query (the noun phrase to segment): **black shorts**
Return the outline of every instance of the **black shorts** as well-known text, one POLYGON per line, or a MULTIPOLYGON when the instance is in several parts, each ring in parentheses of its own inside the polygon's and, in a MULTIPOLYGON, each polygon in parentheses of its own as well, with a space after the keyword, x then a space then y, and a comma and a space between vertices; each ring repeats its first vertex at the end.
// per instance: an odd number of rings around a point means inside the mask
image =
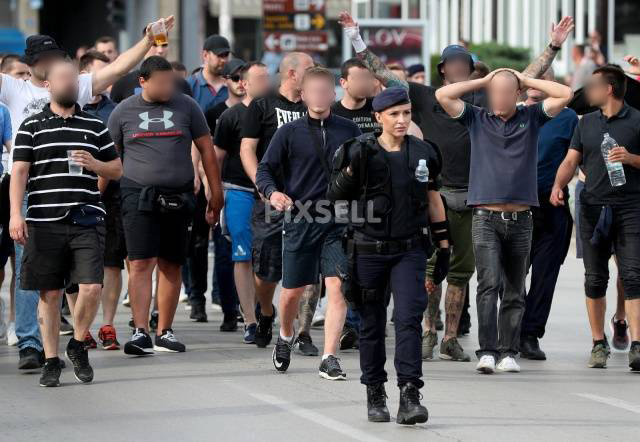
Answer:
POLYGON ((60 222, 33 222, 28 224, 28 238, 24 250, 23 260, 21 268, 21 290, 56 290, 65 288, 68 284, 103 284, 104 264, 103 259, 105 243, 105 228, 102 224, 92 227, 86 227, 60 222))
POLYGON ((0 183, 0 225, 2 229, 2 234, 0 237, 0 268, 4 268, 9 258, 15 254, 15 250, 13 241, 10 236, 9 229, 10 208, 9 199, 9 195, 10 175, 4 174, 0 183))
POLYGON ((257 200, 253 207, 251 223, 252 235, 252 261, 254 272, 259 279, 269 282, 277 282, 281 280, 282 276, 282 227, 283 215, 272 213, 269 221, 265 217, 265 203, 257 200))
POLYGON ((284 223, 283 236, 283 274, 282 287, 287 288, 297 288, 318 283, 320 274, 324 277, 335 277, 346 270, 346 257, 342 248, 342 236, 344 225, 332 223, 307 222, 304 218, 295 222, 284 223))
POLYGON ((138 206, 140 190, 127 188, 121 188, 121 200, 122 220, 128 256, 130 261, 153 258, 159 258, 182 265, 186 260, 193 217, 193 213, 185 213, 180 211, 170 212, 162 212, 157 208, 152 211, 139 211, 138 206))
POLYGON ((123 226, 122 221, 122 215, 119 189, 115 189, 107 194, 106 191, 102 199, 107 213, 105 217, 106 239, 105 245, 104 262, 104 267, 114 267, 124 269, 124 261, 127 256, 126 246, 123 226))

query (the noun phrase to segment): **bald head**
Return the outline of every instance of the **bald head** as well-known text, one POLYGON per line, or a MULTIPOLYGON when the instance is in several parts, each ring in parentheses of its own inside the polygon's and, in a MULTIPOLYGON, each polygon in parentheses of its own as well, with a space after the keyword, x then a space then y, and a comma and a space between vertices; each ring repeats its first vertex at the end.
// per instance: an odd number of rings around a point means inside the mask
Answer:
POLYGON ((500 71, 494 75, 494 76, 491 80, 492 85, 497 84, 502 88, 507 87, 507 83, 516 89, 520 89, 520 84, 518 79, 515 74, 509 71, 500 71))
POLYGON ((305 71, 309 68, 314 66, 314 60, 307 54, 299 52, 292 52, 285 55, 280 64, 279 69, 282 83, 287 82, 291 82, 293 87, 299 90, 301 89, 302 81, 305 71))

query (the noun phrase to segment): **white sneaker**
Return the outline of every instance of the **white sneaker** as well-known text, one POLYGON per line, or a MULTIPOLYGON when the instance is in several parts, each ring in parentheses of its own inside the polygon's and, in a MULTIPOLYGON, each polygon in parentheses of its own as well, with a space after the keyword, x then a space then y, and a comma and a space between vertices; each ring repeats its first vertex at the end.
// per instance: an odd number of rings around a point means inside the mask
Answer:
POLYGON ((179 302, 182 303, 187 303, 189 298, 189 297, 184 290, 184 288, 182 288, 179 297, 179 302))
POLYGON ((513 372, 515 373, 520 372, 520 367, 512 356, 507 356, 502 359, 498 364, 496 369, 501 372, 513 372))
POLYGON ((494 374, 496 367, 495 362, 495 358, 490 355, 483 355, 480 359, 476 367, 477 371, 484 374, 494 374))
POLYGON ((16 334, 15 329, 15 322, 10 322, 7 331, 7 345, 10 346, 15 346, 17 345, 19 340, 16 334))
POLYGON ((130 307, 130 304, 129 295, 128 291, 127 291, 121 303, 122 303, 122 305, 126 307, 130 307))

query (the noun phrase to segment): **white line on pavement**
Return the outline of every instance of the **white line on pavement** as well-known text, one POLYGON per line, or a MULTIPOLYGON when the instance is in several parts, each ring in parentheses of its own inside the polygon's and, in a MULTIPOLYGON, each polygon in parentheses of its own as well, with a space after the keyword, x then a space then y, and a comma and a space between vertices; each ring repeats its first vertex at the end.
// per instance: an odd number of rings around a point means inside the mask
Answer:
POLYGON ((576 395, 581 397, 622 409, 635 413, 640 414, 640 405, 633 404, 616 398, 606 397, 585 393, 576 393, 576 395))
POLYGON ((382 439, 376 438, 370 434, 331 418, 311 410, 303 408, 290 402, 286 401, 274 396, 263 394, 247 393, 251 396, 259 400, 278 407, 288 412, 342 434, 355 440, 366 442, 386 442, 382 439))

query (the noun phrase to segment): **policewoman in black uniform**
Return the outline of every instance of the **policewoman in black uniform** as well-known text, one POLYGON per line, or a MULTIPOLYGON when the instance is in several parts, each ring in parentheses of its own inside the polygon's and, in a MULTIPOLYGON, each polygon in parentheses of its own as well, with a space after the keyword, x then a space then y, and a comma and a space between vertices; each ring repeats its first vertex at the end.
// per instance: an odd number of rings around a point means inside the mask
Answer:
POLYGON ((400 424, 425 423, 428 418, 427 409, 420 404, 420 389, 423 385, 421 352, 422 316, 427 304, 424 268, 434 243, 439 246, 433 283, 439 284, 448 273, 449 254, 448 229, 444 207, 435 183, 441 164, 437 149, 430 144, 407 134, 411 119, 411 105, 406 89, 391 86, 373 99, 373 111, 383 131, 363 135, 346 143, 336 152, 327 199, 337 202, 348 201, 351 212, 343 243, 349 262, 347 271, 341 276, 344 295, 350 305, 359 311, 361 316, 360 347, 361 382, 367 386, 368 420, 374 422, 390 422, 390 415, 386 405, 385 328, 387 317, 386 293, 389 288, 394 298, 394 322, 396 338, 395 365, 400 393, 400 401, 396 422, 400 424))

